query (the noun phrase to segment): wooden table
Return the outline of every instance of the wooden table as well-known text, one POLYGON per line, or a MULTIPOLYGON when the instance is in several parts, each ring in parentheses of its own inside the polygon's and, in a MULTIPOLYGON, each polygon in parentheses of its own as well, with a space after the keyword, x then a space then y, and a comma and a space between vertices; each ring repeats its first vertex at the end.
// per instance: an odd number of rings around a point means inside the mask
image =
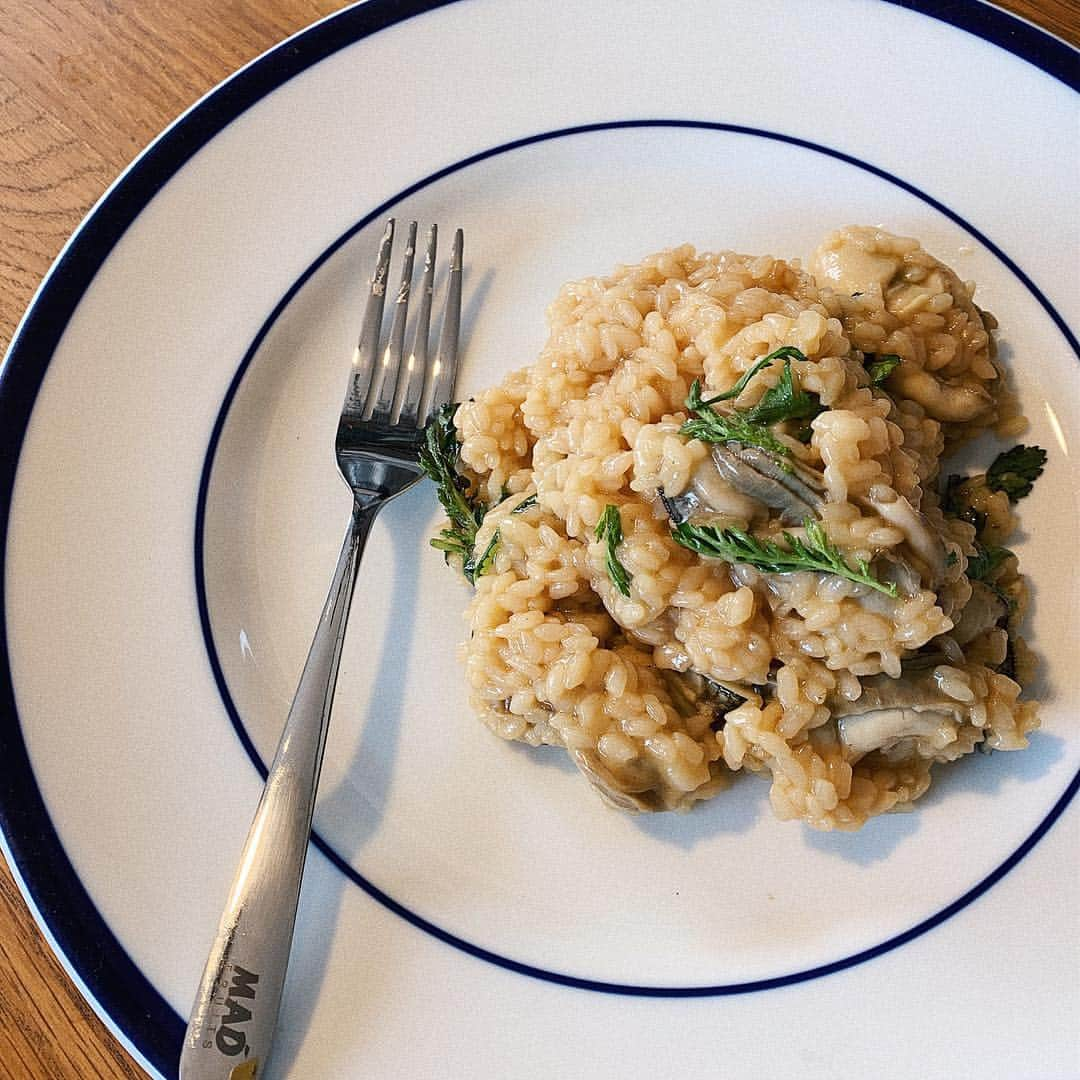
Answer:
MULTIPOLYGON (((6 348, 17 322, 45 271, 83 215, 123 167, 177 114, 239 66, 290 33, 345 5, 334 0, 0 0, 0 353, 6 348)), ((143 1074, 87 1006, 53 958, 29 914, 5 865, 0 859, 0 1079, 5 1080, 76 1080, 136 1078, 143 1074)), ((1080 43, 1080 6, 1073 0, 1007 0, 1002 4, 1074 43, 1080 43)))

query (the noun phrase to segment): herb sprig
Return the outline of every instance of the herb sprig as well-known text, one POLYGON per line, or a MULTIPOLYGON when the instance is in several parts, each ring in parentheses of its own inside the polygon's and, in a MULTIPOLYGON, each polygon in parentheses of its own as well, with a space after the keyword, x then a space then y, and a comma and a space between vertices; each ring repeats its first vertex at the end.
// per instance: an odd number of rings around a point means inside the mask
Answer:
POLYGON ((989 578, 1000 564, 1015 554, 1010 549, 998 546, 985 545, 975 542, 975 554, 969 557, 966 574, 971 581, 978 581, 991 590, 1005 606, 1010 615, 1016 612, 1018 607, 1017 600, 989 578))
POLYGON ((781 458, 790 458, 791 450, 773 435, 768 426, 748 420, 743 412, 720 413, 714 410, 701 397, 700 381, 694 380, 685 407, 696 415, 681 426, 680 434, 706 442, 725 442, 732 441, 761 448, 781 458))
POLYGON ((1026 446, 1021 444, 1013 447, 997 456, 986 471, 986 484, 993 490, 1006 492, 1010 502, 1014 503, 1031 492, 1034 481, 1042 474, 1047 461, 1047 453, 1043 448, 1036 446, 1026 446))
POLYGON ((968 557, 966 573, 970 580, 986 581, 996 568, 1015 553, 1003 546, 991 545, 986 545, 976 542, 974 554, 968 557))
POLYGON ((609 577, 616 589, 625 597, 630 597, 631 576, 617 556, 617 549, 623 540, 623 534, 619 510, 617 506, 609 504, 605 509, 596 527, 595 534, 597 539, 606 542, 606 566, 609 577))
POLYGON ((489 571, 493 563, 501 539, 499 530, 496 528, 482 553, 477 556, 475 548, 463 562, 463 574, 471 584, 475 584, 475 580, 489 571))
POLYGON ((786 548, 771 540, 757 538, 740 529, 683 523, 671 529, 673 538, 683 546, 707 557, 720 558, 731 563, 744 563, 769 572, 780 573, 809 570, 830 573, 867 586, 892 597, 898 594, 897 586, 890 582, 883 582, 873 574, 865 560, 856 559, 854 567, 848 563, 839 549, 829 541, 821 525, 808 517, 803 524, 806 535, 805 540, 784 531, 783 536, 786 548))
POLYGON ((707 442, 736 442, 761 448, 782 459, 791 458, 791 450, 772 433, 770 425, 786 420, 803 420, 808 422, 824 409, 817 396, 796 386, 791 370, 791 359, 806 360, 805 353, 792 346, 786 346, 776 350, 757 362, 728 390, 708 398, 703 398, 699 379, 692 383, 685 405, 694 416, 679 429, 681 434, 707 442), (731 400, 739 396, 754 375, 777 360, 783 359, 784 368, 776 385, 768 389, 757 403, 748 409, 719 412, 711 407, 718 402, 731 400))
POLYGON ((746 387, 751 379, 760 371, 769 366, 778 358, 778 354, 786 351, 782 349, 766 356, 759 360, 738 379, 736 383, 727 390, 719 393, 708 399, 700 399, 700 394, 698 395, 701 405, 710 406, 716 402, 732 400, 738 397, 746 387))
POLYGON ((425 429, 418 455, 419 464, 436 485, 437 496, 449 520, 449 525, 430 541, 431 546, 444 552, 448 564, 451 554, 460 558, 464 575, 471 585, 490 568, 499 540, 497 530, 479 558, 475 553, 476 536, 488 508, 471 494, 469 480, 459 472, 460 443, 453 421, 459 403, 448 403, 437 410, 425 429))
POLYGON ((784 347, 770 354, 765 360, 784 358, 784 366, 776 385, 768 389, 757 403, 745 413, 749 421, 768 425, 786 420, 811 420, 825 409, 818 396, 795 386, 791 370, 791 359, 806 360, 805 354, 795 347, 784 347))
MULTIPOLYGON (((998 455, 984 474, 949 476, 943 488, 941 507, 945 514, 966 521, 975 528, 977 537, 982 535, 987 523, 987 514, 971 505, 975 492, 984 485, 991 491, 1004 491, 1013 504, 1030 493, 1035 480, 1043 473, 1047 459, 1047 453, 1042 447, 1020 444, 998 455)), ((968 577, 972 576, 969 568, 968 577)))
POLYGON ((903 360, 899 355, 890 353, 882 354, 866 353, 864 357, 864 365, 870 377, 871 385, 876 386, 882 386, 894 369, 902 364, 903 360))

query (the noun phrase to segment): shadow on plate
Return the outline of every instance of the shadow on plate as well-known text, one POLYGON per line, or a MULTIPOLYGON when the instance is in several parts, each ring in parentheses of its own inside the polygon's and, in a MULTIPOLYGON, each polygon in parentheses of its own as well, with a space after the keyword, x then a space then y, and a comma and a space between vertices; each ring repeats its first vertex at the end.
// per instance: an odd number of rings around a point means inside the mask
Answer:
MULTIPOLYGON (((342 779, 332 790, 320 793, 318 817, 326 821, 347 821, 351 824, 345 835, 335 835, 334 847, 343 858, 351 860, 379 828, 393 781, 405 711, 405 685, 401 674, 408 669, 419 603, 418 578, 413 563, 407 558, 396 559, 390 589, 395 599, 381 643, 381 651, 358 743, 342 779)), ((391 521, 393 533, 403 535, 425 535, 431 531, 433 515, 432 500, 410 493, 398 499, 381 513, 391 521)))
MULTIPOLYGON (((1032 648, 1038 661, 1032 679, 1024 686, 1024 697, 1047 704, 1056 696, 1055 688, 1049 665, 1037 646, 1039 641, 1035 638, 1028 643, 1032 648)), ((1022 637, 1038 628, 1039 589, 1031 576, 1026 576, 1028 592, 1028 606, 1021 629, 1022 637)), ((1021 571, 1025 570, 1021 556, 1021 571)), ((1014 537, 1011 542, 1017 543, 1018 539, 1014 537)))
POLYGON ((730 786, 712 799, 697 803, 687 813, 671 812, 630 814, 607 805, 579 771, 563 748, 551 746, 532 747, 520 742, 503 743, 508 753, 523 756, 522 768, 550 768, 569 775, 577 774, 584 797, 594 801, 604 812, 624 817, 650 838, 687 850, 717 835, 743 833, 749 830, 761 816, 763 802, 767 800, 768 785, 759 778, 748 776, 733 776, 730 786))
MULTIPOLYGON (((396 560, 391 588, 396 599, 388 624, 360 740, 342 780, 334 789, 320 793, 317 816, 327 820, 347 820, 353 825, 345 834, 336 836, 334 847, 340 857, 350 862, 379 827, 394 776, 404 710, 404 689, 400 673, 407 668, 419 598, 417 576, 407 559, 396 560)), ((288 1022, 290 1037, 281 1041, 274 1058, 274 1073, 291 1076, 295 1056, 310 1022, 327 967, 345 889, 353 887, 344 874, 334 872, 329 889, 303 891, 297 926, 303 930, 304 943, 294 954, 303 958, 290 972, 286 1001, 290 1003, 288 1022)), ((430 531, 432 520, 431 500, 405 495, 382 512, 394 518, 394 527, 410 535, 430 531)), ((364 972, 365 996, 368 1002, 378 1001, 377 972, 370 968, 364 972)), ((358 954, 363 955, 363 942, 357 942, 358 954)))
POLYGON ((1060 737, 1044 732, 1033 732, 1029 748, 1019 751, 1004 751, 987 754, 977 751, 935 772, 933 784, 919 804, 929 806, 950 799, 963 790, 986 796, 998 796, 1010 782, 1027 783, 1043 778, 1063 755, 1065 743, 1060 737))
POLYGON ((568 755, 563 748, 554 746, 542 746, 534 747, 518 741, 511 742, 507 741, 500 744, 504 746, 509 753, 518 755, 528 760, 522 767, 530 767, 538 765, 545 768, 552 768, 568 774, 573 774, 578 771, 568 755))
POLYGON ((463 364, 467 364, 469 343, 471 339, 477 316, 482 308, 493 283, 495 272, 494 268, 488 268, 475 285, 469 280, 468 269, 468 260, 466 256, 463 284, 463 295, 465 299, 462 314, 459 338, 459 354, 463 359, 463 364))
POLYGON ((910 812, 887 814, 870 819, 859 831, 853 833, 840 831, 824 832, 805 824, 802 826, 804 842, 808 848, 833 856, 862 867, 866 867, 886 861, 904 841, 918 831, 921 825, 919 809, 910 812))
POLYGON ((768 784, 762 777, 748 776, 733 776, 730 786, 711 799, 697 804, 688 813, 661 813, 636 815, 633 820, 638 829, 649 837, 688 851, 700 844, 720 835, 745 833, 753 827, 762 815, 768 796, 768 784))
POLYGON ((1035 732, 1030 747, 1025 750, 985 754, 977 751, 951 763, 935 767, 931 786, 926 795, 916 802, 914 811, 904 813, 888 814, 872 819, 856 833, 821 832, 804 825, 804 838, 808 847, 861 866, 867 866, 884 861, 909 837, 919 830, 923 812, 930 807, 956 798, 965 791, 984 796, 999 796, 1010 782, 1028 783, 1042 778, 1062 755, 1065 743, 1058 736, 1035 732))

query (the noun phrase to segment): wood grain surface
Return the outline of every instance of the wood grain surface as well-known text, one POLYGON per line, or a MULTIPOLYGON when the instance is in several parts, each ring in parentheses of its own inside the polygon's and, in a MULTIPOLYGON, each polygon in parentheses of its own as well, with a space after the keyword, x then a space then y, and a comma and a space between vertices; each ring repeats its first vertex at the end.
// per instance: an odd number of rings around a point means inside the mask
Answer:
MULTIPOLYGON (((344 5, 332 0, 53 0, 0 0, 0 351, 4 351, 33 292, 67 237, 116 175, 173 118, 232 71, 284 37, 344 5)), ((7 868, 0 859, 0 1077, 4 1080, 128 1080, 144 1075, 87 1006, 54 959, 27 910, 7 868)), ((1076 44, 1080 43, 1080 4, 1075 0, 1010 0, 1002 5, 1076 44)))

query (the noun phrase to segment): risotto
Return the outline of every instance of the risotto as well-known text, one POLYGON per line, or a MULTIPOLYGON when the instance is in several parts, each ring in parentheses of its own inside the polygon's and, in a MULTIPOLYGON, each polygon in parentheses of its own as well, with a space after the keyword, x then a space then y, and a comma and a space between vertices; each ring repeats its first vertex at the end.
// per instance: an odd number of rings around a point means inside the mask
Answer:
POLYGON ((1020 698, 1033 661, 1018 632, 1028 598, 1015 556, 1003 545, 1013 527, 1015 506, 1042 470, 1046 455, 1038 447, 1016 446, 976 476, 943 477, 942 456, 984 430, 1015 437, 1025 428, 995 355, 993 318, 973 303, 974 288, 911 240, 866 227, 847 227, 828 236, 808 263, 682 247, 564 286, 549 309, 550 336, 536 362, 432 420, 423 457, 451 520, 434 542, 474 585, 461 655, 474 709, 501 738, 562 747, 607 802, 627 811, 681 810, 720 793, 741 770, 767 774, 775 814, 823 829, 856 829, 872 815, 907 808, 928 789, 932 768, 974 751, 1021 749, 1038 723, 1035 703, 1020 698))

